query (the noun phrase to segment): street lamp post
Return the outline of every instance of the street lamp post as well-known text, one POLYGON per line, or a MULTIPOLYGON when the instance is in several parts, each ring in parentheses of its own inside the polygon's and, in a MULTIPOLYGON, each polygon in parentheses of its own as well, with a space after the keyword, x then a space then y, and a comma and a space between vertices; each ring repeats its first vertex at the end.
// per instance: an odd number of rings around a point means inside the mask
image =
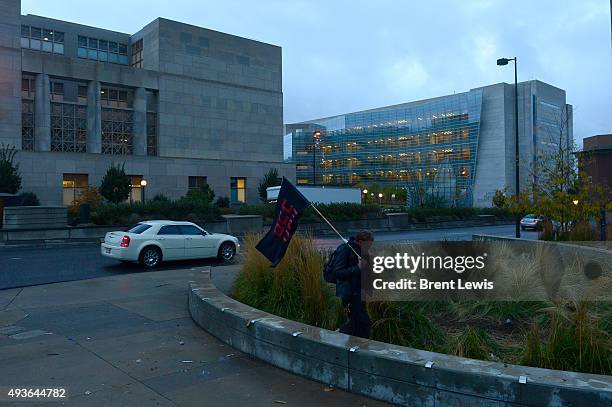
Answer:
POLYGON ((379 199, 379 205, 382 205, 382 201, 383 193, 379 193, 378 195, 379 199))
MULTIPOLYGON (((518 118, 518 93, 517 70, 517 58, 516 57, 512 58, 501 58, 497 60, 497 66, 503 66, 507 65, 510 61, 514 61, 514 68, 515 90, 515 195, 518 197, 520 191, 519 184, 519 141, 518 118)), ((515 221, 515 237, 520 239, 520 214, 517 214, 515 221)))
POLYGON ((313 185, 316 186, 316 150, 318 146, 319 140, 321 136, 321 131, 316 129, 313 133, 313 144, 312 148, 313 152, 313 185))
POLYGON ((364 203, 367 203, 368 190, 365 187, 362 192, 364 195, 364 203))
POLYGON ((145 201, 145 190, 147 183, 148 182, 144 179, 143 178, 140 182, 140 183, 142 190, 142 198, 143 204, 145 201))

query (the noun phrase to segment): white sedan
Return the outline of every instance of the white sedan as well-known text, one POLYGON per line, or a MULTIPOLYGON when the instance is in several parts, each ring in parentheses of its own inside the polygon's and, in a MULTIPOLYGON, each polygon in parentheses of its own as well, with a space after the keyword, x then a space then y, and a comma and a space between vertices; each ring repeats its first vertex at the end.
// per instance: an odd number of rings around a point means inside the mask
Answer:
POLYGON ((106 233, 104 241, 101 245, 101 254, 106 257, 127 262, 138 262, 148 268, 153 268, 157 266, 164 260, 178 260, 216 257, 223 261, 231 261, 238 252, 240 246, 237 238, 230 235, 214 233, 209 233, 193 223, 162 220, 156 221, 143 221, 126 232, 118 231, 106 233))

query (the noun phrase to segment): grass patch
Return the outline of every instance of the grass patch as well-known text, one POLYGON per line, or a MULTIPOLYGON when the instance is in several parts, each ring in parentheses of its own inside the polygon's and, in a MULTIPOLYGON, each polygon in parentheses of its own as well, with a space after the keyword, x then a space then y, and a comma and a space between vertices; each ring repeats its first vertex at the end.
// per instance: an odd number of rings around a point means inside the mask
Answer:
MULTIPOLYGON (((501 280, 507 291, 508 302, 487 300, 469 301, 460 298, 432 301, 416 300, 409 302, 369 302, 368 309, 372 323, 371 339, 393 344, 477 359, 580 372, 612 375, 612 302, 575 302, 560 299, 573 287, 577 287, 571 275, 567 276, 569 287, 561 286, 552 301, 519 301, 542 291, 542 285, 530 275, 538 269, 544 279, 558 271, 555 264, 518 258, 501 246, 496 256, 506 255, 510 260, 499 269, 506 280, 501 280)), ((296 234, 292 240, 285 258, 273 269, 255 247, 262 235, 248 235, 244 244, 245 260, 234 287, 235 299, 259 309, 294 320, 334 331, 346 320, 346 315, 332 285, 325 283, 322 277, 323 254, 316 249, 308 236, 296 234)), ((579 298, 588 298, 589 293, 573 292, 579 298)), ((395 246, 398 252, 405 249, 395 246)), ((574 264, 571 268, 582 269, 574 264)))

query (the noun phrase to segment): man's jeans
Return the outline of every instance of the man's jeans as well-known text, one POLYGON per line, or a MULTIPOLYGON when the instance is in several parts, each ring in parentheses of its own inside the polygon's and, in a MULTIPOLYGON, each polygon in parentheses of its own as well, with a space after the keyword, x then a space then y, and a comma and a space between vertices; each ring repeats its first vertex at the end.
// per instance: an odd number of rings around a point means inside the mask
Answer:
POLYGON ((360 296, 352 296, 347 308, 348 314, 348 321, 340 327, 339 331, 343 333, 368 339, 370 335, 371 322, 367 312, 366 303, 361 300, 360 296))

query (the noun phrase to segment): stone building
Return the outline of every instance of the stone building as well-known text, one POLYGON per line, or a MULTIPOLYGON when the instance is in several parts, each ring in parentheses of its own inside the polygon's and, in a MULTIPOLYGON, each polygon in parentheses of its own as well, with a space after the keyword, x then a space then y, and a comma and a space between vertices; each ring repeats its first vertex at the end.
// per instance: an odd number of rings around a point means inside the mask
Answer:
POLYGON ((109 165, 125 163, 126 172, 131 176, 133 188, 130 200, 142 200, 141 181, 145 179, 147 199, 160 192, 171 198, 181 197, 190 189, 209 184, 218 196, 230 197, 230 201, 255 203, 258 199, 257 188, 259 180, 268 169, 277 168, 282 175, 295 179, 294 166, 283 163, 283 124, 282 57, 280 47, 161 18, 155 20, 133 34, 123 33, 32 15, 21 15, 21 0, 3 0, 0 4, 0 142, 15 146, 23 180, 22 190, 36 193, 42 204, 69 204, 85 185, 98 186, 109 165))

